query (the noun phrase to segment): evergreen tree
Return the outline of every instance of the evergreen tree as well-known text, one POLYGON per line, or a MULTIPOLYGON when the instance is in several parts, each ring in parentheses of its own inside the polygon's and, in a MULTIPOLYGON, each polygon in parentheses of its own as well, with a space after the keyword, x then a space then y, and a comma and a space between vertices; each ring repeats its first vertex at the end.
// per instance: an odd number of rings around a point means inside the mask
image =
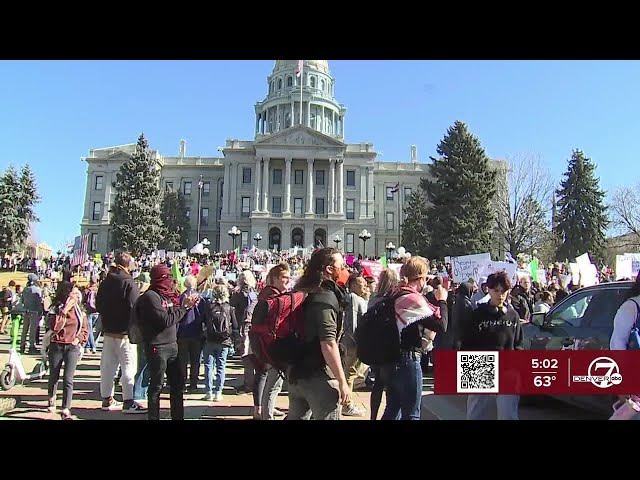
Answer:
POLYGON ((414 255, 427 256, 429 245, 429 237, 426 227, 427 205, 424 192, 420 189, 412 193, 404 207, 406 218, 402 226, 402 242, 404 247, 414 255))
POLYGON ((449 129, 437 149, 438 159, 432 157, 433 162, 430 166, 430 173, 433 180, 421 179, 420 186, 425 192, 430 205, 427 211, 425 227, 429 230, 430 242, 429 257, 433 258, 490 252, 491 237, 495 219, 493 201, 496 191, 496 172, 491 169, 488 158, 478 138, 469 132, 465 123, 456 121, 449 129))
POLYGON ((181 192, 167 192, 164 196, 161 207, 161 216, 163 227, 163 240, 160 244, 160 247, 168 251, 180 251, 187 246, 187 239, 189 228, 189 220, 187 216, 187 209, 185 199, 181 192))
POLYGON ((574 150, 568 164, 568 168, 564 175, 565 179, 561 183, 560 189, 556 192, 558 196, 558 210, 556 231, 561 241, 557 254, 558 260, 568 260, 572 261, 578 256, 588 252, 594 259, 602 259, 606 245, 606 230, 609 224, 607 209, 604 203, 604 193, 599 186, 599 180, 595 175, 595 164, 579 150, 574 150))
POLYGON ((134 255, 155 251, 162 238, 162 223, 160 215, 160 204, 161 200, 159 183, 160 179, 160 167, 153 157, 145 137, 141 133, 135 151, 129 160, 120 167, 114 186, 116 193, 112 210, 112 248, 129 250, 134 255))
POLYGON ((22 245, 28 238, 34 223, 39 221, 35 213, 35 205, 40 202, 41 198, 37 192, 37 185, 34 174, 28 164, 21 169, 20 176, 20 183, 18 208, 19 216, 26 221, 20 224, 19 240, 22 245))
POLYGON ((22 232, 28 232, 28 220, 20 215, 21 197, 22 197, 20 181, 17 171, 13 166, 9 166, 0 179, 0 251, 11 253, 19 250, 23 242, 27 238, 22 238, 22 232))

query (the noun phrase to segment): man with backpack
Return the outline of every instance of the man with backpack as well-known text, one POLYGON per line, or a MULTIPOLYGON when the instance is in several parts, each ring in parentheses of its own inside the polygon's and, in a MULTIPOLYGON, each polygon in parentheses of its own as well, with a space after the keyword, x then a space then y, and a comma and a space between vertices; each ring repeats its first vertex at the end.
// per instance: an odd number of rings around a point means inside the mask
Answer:
POLYGON ((313 253, 297 285, 297 290, 308 293, 303 305, 303 325, 300 344, 299 355, 289 368, 287 373, 289 386, 289 420, 298 420, 304 418, 310 409, 314 420, 339 420, 341 405, 349 402, 351 393, 343 368, 338 344, 342 331, 346 292, 343 288, 349 277, 342 254, 338 250, 331 248, 321 248, 313 253))
POLYGON ((43 305, 42 292, 40 288, 37 284, 38 280, 38 276, 33 273, 29 273, 27 281, 27 286, 24 290, 22 296, 22 302, 24 310, 24 317, 21 341, 21 351, 24 353, 26 349, 27 335, 29 335, 29 354, 40 354, 37 348, 38 336, 38 326, 43 313, 43 305))

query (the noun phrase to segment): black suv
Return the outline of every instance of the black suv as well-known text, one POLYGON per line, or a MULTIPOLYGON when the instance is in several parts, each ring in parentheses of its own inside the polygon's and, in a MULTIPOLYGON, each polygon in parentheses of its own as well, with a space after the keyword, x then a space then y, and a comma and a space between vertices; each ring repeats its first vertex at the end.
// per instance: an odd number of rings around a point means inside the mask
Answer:
MULTIPOLYGON (((525 349, 533 350, 559 350, 566 348, 585 350, 608 350, 613 328, 613 320, 619 308, 628 297, 634 282, 613 282, 600 284, 578 290, 558 303, 546 314, 539 313, 533 314, 531 323, 523 325, 525 349)), ((610 416, 615 398, 610 395, 564 395, 556 397, 562 401, 583 408, 610 416)))

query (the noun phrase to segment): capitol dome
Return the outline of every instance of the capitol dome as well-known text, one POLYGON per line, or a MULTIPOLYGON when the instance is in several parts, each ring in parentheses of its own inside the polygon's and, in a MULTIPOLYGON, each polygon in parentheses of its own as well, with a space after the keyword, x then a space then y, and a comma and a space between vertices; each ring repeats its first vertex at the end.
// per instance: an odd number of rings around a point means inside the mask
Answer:
MULTIPOLYGON (((307 68, 329 74, 329 66, 327 60, 304 60, 304 65, 305 71, 307 68)), ((298 60, 275 60, 274 72, 275 72, 297 66, 298 60)))

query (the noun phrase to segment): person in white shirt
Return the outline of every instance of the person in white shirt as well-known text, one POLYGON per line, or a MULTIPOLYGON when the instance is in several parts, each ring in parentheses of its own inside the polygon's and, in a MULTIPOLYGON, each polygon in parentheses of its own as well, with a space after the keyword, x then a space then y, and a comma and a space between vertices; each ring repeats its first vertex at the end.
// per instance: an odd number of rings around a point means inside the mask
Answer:
POLYGON ((546 291, 540 292, 540 298, 535 304, 533 313, 545 313, 545 314, 549 312, 553 303, 553 298, 550 292, 546 291))

